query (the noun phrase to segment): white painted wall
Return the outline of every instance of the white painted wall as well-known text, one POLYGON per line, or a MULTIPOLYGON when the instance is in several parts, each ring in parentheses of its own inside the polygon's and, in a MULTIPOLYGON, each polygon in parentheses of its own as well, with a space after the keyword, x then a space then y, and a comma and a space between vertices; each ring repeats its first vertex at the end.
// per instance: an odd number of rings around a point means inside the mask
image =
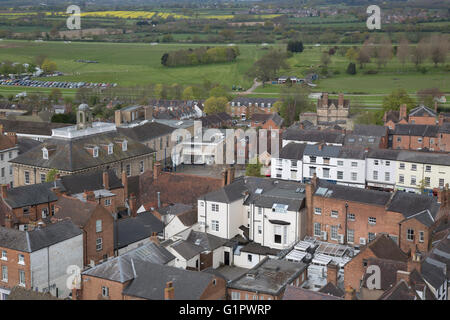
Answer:
POLYGON ((373 158, 366 158, 366 179, 368 186, 372 186, 386 188, 394 188, 396 181, 397 176, 396 175, 397 161, 393 160, 388 160, 373 158), (374 171, 378 171, 378 179, 374 179, 374 171), (389 176, 389 180, 386 180, 386 172, 389 176), (378 162, 378 164, 374 163, 378 162))
POLYGON ((12 164, 8 161, 17 157, 18 155, 18 149, 19 148, 15 147, 13 148, 2 150, 0 152, 0 184, 7 184, 11 185, 14 179, 14 172, 12 166, 12 164))
POLYGON ((75 237, 31 253, 30 256, 31 271, 32 277, 32 286, 35 291, 36 287, 41 292, 46 291, 50 283, 50 291, 52 295, 56 295, 56 288, 58 288, 58 297, 63 298, 67 297, 71 291, 71 289, 67 288, 66 281, 69 275, 67 273, 67 268, 71 265, 76 265, 83 269, 83 234, 75 237))
POLYGON ((292 160, 288 159, 272 158, 271 163, 271 178, 276 178, 285 180, 302 181, 303 177, 303 165, 301 160, 292 160), (292 161, 294 161, 296 165, 292 167, 292 161), (296 173, 293 173, 293 169, 294 171, 296 173))

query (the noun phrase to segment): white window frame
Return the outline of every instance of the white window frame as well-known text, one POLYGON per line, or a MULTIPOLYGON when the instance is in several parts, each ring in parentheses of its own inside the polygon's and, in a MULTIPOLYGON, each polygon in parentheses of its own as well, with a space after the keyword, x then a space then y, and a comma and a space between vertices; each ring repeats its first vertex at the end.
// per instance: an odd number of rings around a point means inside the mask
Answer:
POLYGON ((376 225, 376 217, 368 217, 368 223, 371 225, 376 225))
POLYGON ((334 218, 338 218, 339 214, 337 210, 331 210, 331 217, 334 218))
POLYGON ((30 172, 28 171, 24 171, 24 180, 25 184, 30 184, 30 172))
POLYGON ((106 286, 102 286, 102 296, 105 297, 109 297, 109 288, 106 286))
POLYGON ((96 220, 96 233, 102 232, 102 220, 100 219, 98 220, 96 220))
POLYGON ((321 215, 322 211, 322 208, 315 207, 314 210, 314 214, 319 215, 321 215))
POLYGON ((96 251, 102 251, 103 247, 103 242, 101 237, 100 237, 96 239, 96 251))
POLYGON ((321 224, 317 222, 315 222, 313 226, 313 230, 314 236, 316 236, 320 237, 321 235, 322 230, 321 229, 321 224), (320 232, 316 233, 317 229, 319 231, 320 232), (316 228, 320 228, 318 229, 316 228))
POLYGON ((22 254, 18 254, 18 264, 23 265, 25 265, 25 256, 22 254))
POLYGON ((24 287, 26 284, 26 275, 24 270, 19 270, 19 285, 24 287))
POLYGON ((2 270, 1 271, 2 275, 2 279, 1 279, 2 281, 7 283, 8 281, 8 266, 2 266, 2 270))
POLYGON ((217 204, 213 203, 212 205, 211 203, 211 211, 214 212, 219 212, 219 204, 217 204))
POLYGON ((219 225, 219 221, 217 220, 211 220, 211 229, 214 231, 218 232, 220 227, 219 225))

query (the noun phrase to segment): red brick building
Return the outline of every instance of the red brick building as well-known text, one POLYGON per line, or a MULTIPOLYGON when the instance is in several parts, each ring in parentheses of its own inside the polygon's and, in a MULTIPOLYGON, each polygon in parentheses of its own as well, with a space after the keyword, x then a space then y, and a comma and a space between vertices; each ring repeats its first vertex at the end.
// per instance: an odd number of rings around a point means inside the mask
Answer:
POLYGON ((256 113, 251 116, 251 127, 256 128, 260 128, 268 130, 277 129, 281 129, 282 125, 283 125, 284 119, 277 113, 256 113))
POLYGON ((265 258, 245 274, 234 280, 228 284, 228 298, 232 300, 282 300, 286 287, 291 285, 299 287, 307 280, 307 264, 296 262, 292 262, 285 260, 278 260, 265 258))
POLYGON ((66 195, 62 195, 55 204, 55 213, 50 220, 57 221, 65 219, 69 219, 84 232, 84 265, 96 264, 110 257, 114 256, 114 219, 111 213, 101 204, 95 201, 93 192, 87 192, 86 197, 83 201, 66 195))
POLYGON ((398 191, 394 193, 337 185, 313 179, 311 184, 306 184, 307 222, 307 234, 329 242, 354 245, 364 245, 375 239, 376 235, 380 233, 386 233, 405 251, 418 247, 422 251, 428 251, 431 245, 431 233, 439 217, 440 205, 434 198, 428 196, 398 191))

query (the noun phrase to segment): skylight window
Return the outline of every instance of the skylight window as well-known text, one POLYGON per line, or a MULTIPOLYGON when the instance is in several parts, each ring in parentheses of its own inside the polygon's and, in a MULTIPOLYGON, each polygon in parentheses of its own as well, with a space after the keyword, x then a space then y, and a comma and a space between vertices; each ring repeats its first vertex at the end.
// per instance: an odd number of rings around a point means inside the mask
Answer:
POLYGON ((96 158, 98 157, 98 150, 99 152, 98 147, 94 147, 93 152, 93 157, 96 158))
POLYGON ((259 188, 257 188, 255 192, 257 194, 261 194, 263 191, 263 189, 259 188))
POLYGON ((113 144, 109 144, 108 147, 108 153, 109 155, 113 153, 113 144))
POLYGON ((122 143, 122 151, 127 151, 127 140, 124 140, 122 143))
POLYGON ((275 203, 272 207, 272 211, 275 212, 286 213, 288 208, 288 205, 283 204, 279 204, 275 203))
POLYGON ((43 159, 48 159, 48 149, 46 148, 44 148, 42 149, 43 153, 43 159))

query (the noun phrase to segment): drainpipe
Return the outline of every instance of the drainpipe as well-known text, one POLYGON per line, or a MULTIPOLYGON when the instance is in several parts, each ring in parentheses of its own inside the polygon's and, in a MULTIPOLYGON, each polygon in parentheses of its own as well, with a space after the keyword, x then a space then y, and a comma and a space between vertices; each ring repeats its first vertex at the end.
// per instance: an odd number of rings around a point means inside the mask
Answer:
POLYGON ((347 237, 348 221, 347 223, 348 219, 348 204, 346 201, 345 206, 345 222, 344 239, 344 244, 347 244, 347 237))

